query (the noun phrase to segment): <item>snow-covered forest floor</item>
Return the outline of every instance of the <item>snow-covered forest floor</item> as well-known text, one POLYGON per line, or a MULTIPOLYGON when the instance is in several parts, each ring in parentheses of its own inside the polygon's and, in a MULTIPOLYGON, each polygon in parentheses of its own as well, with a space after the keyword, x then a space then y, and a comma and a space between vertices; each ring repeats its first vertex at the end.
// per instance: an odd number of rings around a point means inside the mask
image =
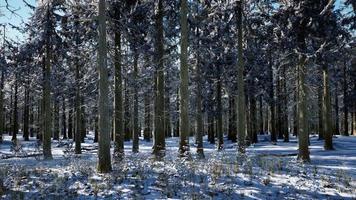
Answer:
POLYGON ((287 143, 280 141, 275 146, 268 141, 269 136, 259 136, 260 143, 249 147, 245 157, 238 157, 236 151, 236 145, 225 140, 224 150, 218 152, 213 145, 207 143, 204 137, 205 160, 196 158, 196 148, 191 137, 191 159, 178 158, 178 138, 170 138, 166 140, 166 156, 160 160, 155 159, 151 153, 153 143, 140 140, 140 152, 136 154, 131 154, 131 142, 125 143, 125 159, 119 162, 114 161, 113 170, 110 174, 96 174, 97 152, 97 144, 93 144, 93 137, 91 133, 82 145, 83 155, 73 155, 74 146, 70 146, 68 141, 53 141, 52 148, 54 159, 50 161, 43 161, 40 156, 25 157, 39 152, 34 138, 29 142, 24 142, 20 137, 20 144, 16 150, 11 150, 11 138, 6 135, 4 143, 0 145, 0 181, 3 185, 0 189, 2 199, 155 199, 159 198, 186 199, 348 199, 356 199, 356 137, 334 137, 334 151, 323 151, 323 141, 318 141, 316 137, 311 137, 310 149, 312 162, 308 164, 300 164, 296 159, 298 145, 296 138, 292 137, 291 142, 287 143))

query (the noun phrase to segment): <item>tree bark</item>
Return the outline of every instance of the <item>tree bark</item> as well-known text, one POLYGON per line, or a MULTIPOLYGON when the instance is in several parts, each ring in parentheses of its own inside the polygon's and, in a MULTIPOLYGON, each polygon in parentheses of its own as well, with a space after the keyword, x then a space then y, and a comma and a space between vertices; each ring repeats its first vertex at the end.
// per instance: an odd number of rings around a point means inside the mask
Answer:
POLYGON ((180 46, 181 50, 180 57, 180 82, 181 80, 180 87, 180 127, 180 144, 179 148, 180 156, 187 156, 189 153, 189 136, 188 138, 189 132, 189 115, 188 111, 189 107, 189 97, 188 84, 189 80, 188 69, 188 19, 187 21, 188 9, 187 0, 181 0, 180 15, 181 35, 180 46))
POLYGON ((298 160, 300 160, 303 162, 310 162, 309 150, 308 145, 309 139, 309 135, 307 131, 308 127, 307 122, 307 113, 306 108, 307 110, 306 88, 305 81, 306 69, 305 64, 306 66, 306 58, 304 55, 300 55, 297 73, 297 77, 298 97, 297 105, 298 111, 297 110, 298 116, 298 130, 297 130, 299 138, 299 149, 298 160))
POLYGON ((160 155, 164 155, 165 149, 165 144, 164 121, 164 68, 163 64, 164 48, 163 41, 164 43, 163 26, 163 17, 164 13, 163 8, 163 0, 158 0, 158 10, 155 23, 156 33, 157 34, 155 44, 155 49, 156 53, 154 58, 154 62, 156 66, 156 75, 155 84, 156 88, 155 103, 155 118, 154 143, 153 152, 156 156, 160 155))
POLYGON ((246 114, 245 101, 244 80, 244 71, 243 50, 243 18, 242 20, 243 12, 243 2, 242 0, 238 2, 237 3, 236 9, 237 15, 236 14, 237 18, 238 25, 237 23, 238 31, 238 64, 237 68, 238 74, 238 78, 237 82, 238 86, 237 106, 238 116, 238 152, 244 154, 245 152, 245 148, 246 126, 246 114))
POLYGON ((136 49, 135 48, 134 57, 134 78, 135 82, 134 89, 134 107, 133 132, 133 142, 132 150, 135 154, 136 153, 139 151, 139 136, 140 132, 138 124, 138 80, 138 59, 139 55, 136 49))
POLYGON ((17 80, 18 78, 16 74, 15 81, 14 92, 14 96, 13 113, 13 126, 12 141, 16 141, 17 140, 18 128, 19 128, 18 121, 18 80, 17 80))
POLYGON ((112 169, 111 165, 110 146, 110 129, 109 125, 110 121, 109 116, 109 104, 110 104, 108 96, 109 96, 108 71, 107 66, 106 31, 106 23, 105 4, 105 0, 99 0, 99 15, 98 19, 99 27, 99 37, 98 60, 99 82, 99 106, 98 104, 99 118, 98 122, 99 130, 99 146, 98 155, 99 159, 97 169, 99 173, 109 173, 112 169))
POLYGON ((349 135, 348 122, 348 101, 347 103, 348 96, 347 87, 348 89, 347 76, 347 65, 348 64, 344 63, 343 76, 343 93, 344 99, 343 97, 344 111, 344 129, 342 133, 343 135, 347 136, 349 135))
POLYGON ((333 150, 332 137, 333 137, 332 128, 331 111, 331 107, 329 83, 329 75, 328 71, 327 66, 324 66, 323 69, 323 96, 322 100, 323 106, 322 105, 323 111, 323 115, 324 119, 323 123, 324 137, 325 138, 324 143, 324 149, 327 150, 333 150))
POLYGON ((122 67, 121 62, 122 58, 121 53, 121 34, 119 30, 117 30, 115 34, 115 59, 114 63, 115 67, 115 77, 114 82, 115 86, 114 91, 115 95, 114 102, 114 124, 115 144, 114 155, 119 158, 123 156, 124 154, 124 134, 125 132, 123 127, 124 123, 123 116, 123 106, 122 89, 123 91, 122 84, 122 67))
POLYGON ((63 95, 62 102, 62 133, 63 139, 67 139, 67 131, 66 116, 66 109, 65 102, 65 98, 63 95))
MULTIPOLYGON (((204 158, 203 139, 204 128, 203 125, 203 118, 202 101, 201 74, 201 60, 198 51, 196 51, 196 56, 197 60, 196 67, 196 82, 197 86, 196 91, 196 118, 197 130, 196 135, 197 135, 196 139, 197 145, 197 153, 199 158, 204 158)), ((197 28, 196 30, 196 34, 199 38, 199 28, 197 28)), ((198 45, 197 49, 199 49, 200 44, 200 40, 198 38, 198 45)))

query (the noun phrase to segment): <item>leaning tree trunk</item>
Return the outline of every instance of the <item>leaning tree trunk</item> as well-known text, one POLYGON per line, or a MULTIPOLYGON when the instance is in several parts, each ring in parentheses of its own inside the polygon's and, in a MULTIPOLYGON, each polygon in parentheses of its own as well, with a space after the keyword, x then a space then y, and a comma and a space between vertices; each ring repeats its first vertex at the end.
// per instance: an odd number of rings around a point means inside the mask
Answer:
POLYGON ((155 125, 154 136, 154 143, 153 152, 156 156, 159 155, 164 155, 165 147, 164 119, 164 68, 163 63, 164 49, 163 40, 164 42, 163 29, 163 14, 164 16, 163 7, 163 0, 158 0, 158 10, 156 18, 156 35, 157 33, 155 44, 156 53, 154 58, 154 62, 156 66, 156 76, 155 83, 156 87, 155 112, 155 117, 154 121, 155 125))
POLYGON ((189 137, 188 139, 189 131, 189 116, 188 112, 189 106, 188 80, 189 82, 188 67, 188 23, 187 17, 188 11, 187 0, 181 0, 180 15, 181 35, 180 46, 181 50, 180 57, 180 82, 181 80, 180 87, 180 142, 179 151, 181 156, 186 156, 189 152, 189 137))
POLYGON ((109 104, 110 104, 108 96, 109 96, 108 72, 107 65, 106 32, 106 23, 105 4, 105 0, 99 0, 99 15, 98 19, 99 27, 99 36, 98 59, 99 83, 99 103, 98 107, 99 117, 98 123, 99 129, 99 136, 98 165, 97 170, 101 173, 106 173, 112 170, 111 164, 110 147, 110 129, 109 108, 109 104))
POLYGON ((121 35, 120 31, 116 31, 115 36, 115 58, 114 62, 115 70, 115 74, 114 85, 115 83, 114 92, 114 124, 115 144, 114 155, 118 158, 122 157, 124 154, 124 127, 123 112, 122 83, 122 69, 121 62, 122 58, 121 53, 121 35))
POLYGON ((307 109, 306 88, 305 80, 306 72, 306 57, 302 54, 299 59, 301 59, 299 61, 297 73, 297 83, 298 99, 297 104, 298 112, 297 110, 298 116, 298 130, 297 130, 299 138, 299 149, 298 160, 300 160, 304 162, 308 162, 310 161, 308 144, 309 140, 308 128, 307 121, 307 109))
POLYGON ((242 20, 243 12, 243 2, 242 0, 238 2, 237 3, 236 11, 237 13, 237 19, 238 25, 237 23, 238 31, 238 64, 237 68, 238 74, 238 78, 237 82, 238 86, 238 94, 237 103, 238 119, 238 149, 239 153, 245 153, 245 148, 246 126, 246 114, 245 101, 244 80, 244 74, 243 76, 244 71, 243 50, 243 18, 242 20))
POLYGON ((325 138, 324 143, 324 149, 327 150, 332 150, 333 148, 332 139, 333 135, 332 131, 331 108, 330 94, 329 83, 329 78, 327 66, 324 66, 323 69, 323 93, 322 104, 324 120, 323 122, 324 138, 325 138))

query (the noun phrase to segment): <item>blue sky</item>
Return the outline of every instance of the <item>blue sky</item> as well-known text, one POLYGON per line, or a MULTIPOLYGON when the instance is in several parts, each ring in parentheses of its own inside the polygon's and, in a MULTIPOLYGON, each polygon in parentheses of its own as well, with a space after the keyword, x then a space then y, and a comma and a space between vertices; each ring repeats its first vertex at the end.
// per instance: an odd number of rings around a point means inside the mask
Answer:
MULTIPOLYGON (((0 24, 5 23, 10 23, 16 26, 19 26, 23 25, 23 21, 27 21, 30 16, 32 11, 27 7, 25 5, 22 0, 8 0, 11 5, 13 9, 18 9, 16 13, 22 17, 20 17, 12 14, 3 7, 5 4, 4 0, 0 0, 0 8, 3 13, 0 14, 5 14, 5 16, 0 16, 0 24)), ((24 36, 17 31, 9 28, 10 27, 7 27, 6 32, 7 36, 13 39, 18 40, 25 40, 24 36)), ((27 0, 25 1, 32 5, 36 5, 36 0, 27 0)), ((336 3, 336 7, 340 7, 341 1, 345 1, 343 0, 337 0, 336 3)), ((1 27, 1 33, 3 29, 1 27)))

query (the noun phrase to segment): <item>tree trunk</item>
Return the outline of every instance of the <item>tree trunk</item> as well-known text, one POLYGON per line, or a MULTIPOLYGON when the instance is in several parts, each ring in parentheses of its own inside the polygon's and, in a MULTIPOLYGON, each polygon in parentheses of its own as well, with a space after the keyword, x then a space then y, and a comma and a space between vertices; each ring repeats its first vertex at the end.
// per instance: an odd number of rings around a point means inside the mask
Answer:
POLYGON ((264 125, 263 110, 263 97, 264 96, 260 95, 259 102, 259 115, 260 121, 259 119, 260 123, 260 132, 259 130, 260 135, 263 135, 264 133, 264 125))
POLYGON ((109 116, 109 104, 110 104, 108 96, 109 96, 108 71, 107 67, 106 30, 105 0, 99 0, 99 15, 98 19, 99 27, 99 37, 98 60, 99 82, 99 106, 98 104, 99 118, 98 124, 99 128, 99 146, 98 155, 99 159, 97 168, 99 173, 109 173, 112 169, 111 165, 110 146, 110 129, 109 125, 110 121, 109 116))
POLYGON ((65 102, 65 98, 63 95, 62 102, 62 133, 63 139, 67 139, 67 133, 66 118, 66 109, 65 102))
POLYGON ((228 139, 232 141, 231 142, 235 143, 237 139, 237 129, 236 122, 237 124, 236 113, 236 104, 235 97, 232 93, 230 96, 229 94, 229 122, 228 139))
MULTIPOLYGON (((197 60, 196 67, 196 82, 197 86, 196 91, 196 118, 197 130, 196 135, 197 135, 196 139, 197 145, 197 153, 199 158, 204 158, 203 139, 204 128, 203 125, 203 119, 202 100, 202 90, 201 81, 202 83, 201 76, 201 60, 198 51, 196 51, 196 56, 197 60)), ((197 27, 196 34, 199 38, 199 28, 198 29, 197 27)), ((198 45, 197 49, 199 49, 200 44, 200 40, 198 38, 198 45)))
POLYGON ((144 105, 145 111, 144 109, 145 115, 145 121, 144 136, 144 140, 149 141, 150 141, 151 137, 151 121, 150 98, 149 91, 146 91, 144 99, 144 105))
POLYGON ((155 84, 156 88, 155 103, 155 122, 154 139, 154 143, 153 152, 156 156, 159 155, 164 155, 165 147, 164 119, 164 68, 163 64, 164 48, 163 41, 164 43, 163 28, 163 14, 164 16, 163 7, 163 0, 158 0, 158 8, 155 25, 156 31, 155 52, 154 62, 156 66, 156 75, 155 84))
POLYGON ((343 72, 344 70, 343 83, 343 91, 344 99, 343 97, 344 111, 344 129, 342 133, 344 136, 348 136, 349 135, 348 128, 348 101, 347 103, 348 96, 347 87, 348 89, 347 76, 347 65, 348 64, 344 63, 344 67, 343 72))
POLYGON ((324 137, 325 138, 324 143, 324 149, 327 150, 332 150, 333 148, 332 139, 333 135, 332 131, 331 108, 330 94, 329 83, 329 78, 327 66, 324 66, 323 69, 323 99, 322 97, 323 104, 322 109, 323 107, 323 113, 324 119, 323 123, 324 137))
POLYGON ((68 138, 71 139, 73 138, 73 109, 71 108, 69 109, 68 122, 68 138))
POLYGON ((133 132, 133 142, 132 150, 135 154, 136 153, 139 151, 139 136, 140 132, 138 124, 138 80, 138 59, 139 55, 136 49, 135 48, 134 59, 134 78, 135 82, 134 89, 134 107, 133 132))
POLYGON ((122 74, 121 76, 122 71, 121 60, 122 60, 121 51, 121 34, 119 30, 115 32, 115 58, 114 62, 115 68, 115 77, 114 82, 115 86, 114 91, 115 95, 114 102, 114 124, 115 144, 114 155, 118 158, 122 157, 124 154, 124 132, 125 134, 123 127, 124 123, 123 116, 123 108, 122 89, 123 91, 122 84, 122 74))
POLYGON ((244 71, 243 50, 243 18, 242 20, 243 14, 243 2, 242 0, 238 2, 237 3, 236 11, 237 13, 237 19, 238 25, 237 23, 238 31, 238 68, 237 70, 238 74, 238 78, 237 82, 238 86, 237 106, 238 116, 238 151, 243 154, 245 153, 245 149, 246 123, 246 114, 245 101, 244 80, 244 71))
POLYGON ((309 135, 307 131, 308 127, 307 122, 307 109, 306 88, 305 78, 306 72, 306 57, 302 54, 299 59, 298 69, 297 72, 297 83, 298 99, 297 104, 298 112, 297 110, 298 116, 298 130, 297 130, 299 138, 299 149, 298 160, 300 160, 303 162, 309 162, 310 160, 308 144, 309 140, 309 135))
POLYGON ((323 117, 323 111, 322 107, 323 105, 322 101, 323 95, 322 96, 323 92, 322 87, 319 87, 318 90, 318 120, 319 140, 323 140, 324 138, 324 134, 323 123, 324 125, 323 120, 324 122, 323 117))
POLYGON ((288 117, 288 109, 287 107, 288 103, 287 86, 287 82, 286 84, 287 79, 286 74, 286 66, 283 66, 282 71, 282 78, 281 83, 283 96, 282 94, 282 122, 283 128, 282 128, 284 140, 284 142, 289 142, 289 138, 288 123, 289 122, 288 117))
POLYGON ((335 135, 340 135, 339 126, 339 108, 338 93, 338 84, 336 80, 335 91, 335 108, 334 106, 335 112, 335 135))
POLYGON ((186 156, 189 152, 189 136, 188 138, 189 132, 189 115, 188 111, 189 107, 189 99, 188 82, 189 82, 188 67, 188 19, 187 21, 188 9, 187 0, 181 0, 180 15, 181 35, 180 46, 181 50, 180 57, 180 82, 181 80, 180 87, 180 127, 180 142, 179 151, 181 156, 186 156))
POLYGON ((18 121, 18 79, 16 75, 15 80, 14 98, 13 113, 13 126, 12 141, 16 141, 17 140, 18 128, 19 128, 18 121))
POLYGON ((130 104, 130 97, 129 90, 128 86, 127 81, 126 79, 124 83, 125 85, 125 95, 124 110, 125 108, 124 115, 124 140, 126 141, 130 141, 132 136, 131 133, 131 116, 130 111, 131 113, 130 104))
MULTIPOLYGON (((256 99, 254 95, 256 93, 253 93, 250 97, 250 112, 251 134, 251 143, 254 144, 258 142, 257 133, 257 125, 256 108, 256 99)), ((254 88, 254 83, 253 86, 254 88)))
POLYGON ((59 131, 60 133, 59 126, 59 103, 56 98, 54 101, 54 105, 53 122, 53 128, 54 126, 53 133, 53 140, 59 140, 59 131))
POLYGON ((81 122, 82 122, 81 117, 81 105, 80 86, 80 80, 79 63, 76 63, 76 85, 75 104, 75 145, 75 154, 81 154, 81 141, 82 139, 81 134, 82 132, 81 127, 82 129, 81 122))
POLYGON ((25 141, 29 141, 29 117, 30 119, 29 113, 30 109, 29 102, 29 94, 28 81, 26 81, 25 88, 25 99, 24 106, 23 123, 23 137, 25 141))
POLYGON ((0 91, 0 144, 3 140, 3 136, 5 125, 4 108, 4 70, 2 67, 1 74, 0 91))
POLYGON ((221 76, 220 67, 218 67, 218 78, 216 92, 217 108, 216 106, 217 122, 217 128, 218 146, 218 150, 224 149, 223 148, 223 137, 222 112, 222 102, 221 98, 222 94, 222 89, 221 76))

